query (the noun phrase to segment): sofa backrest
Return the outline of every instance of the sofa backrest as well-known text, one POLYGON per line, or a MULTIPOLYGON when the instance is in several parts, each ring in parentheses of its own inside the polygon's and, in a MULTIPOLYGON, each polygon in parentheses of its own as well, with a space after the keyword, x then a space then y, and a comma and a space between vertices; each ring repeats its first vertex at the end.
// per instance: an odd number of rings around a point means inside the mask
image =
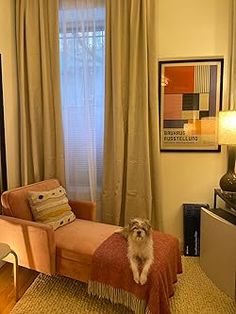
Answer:
POLYGON ((61 185, 57 179, 50 179, 48 180, 42 181, 30 185, 24 186, 6 191, 2 194, 1 199, 2 204, 3 208, 3 214, 5 215, 27 220, 33 220, 28 200, 28 191, 45 191, 53 189, 61 185))

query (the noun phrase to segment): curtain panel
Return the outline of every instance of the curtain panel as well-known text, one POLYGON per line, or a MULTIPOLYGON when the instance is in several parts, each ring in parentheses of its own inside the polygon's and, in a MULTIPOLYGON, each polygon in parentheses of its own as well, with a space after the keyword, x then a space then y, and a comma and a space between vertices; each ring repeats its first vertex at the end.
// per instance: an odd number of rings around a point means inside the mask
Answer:
POLYGON ((112 1, 106 0, 106 52, 105 109, 104 174, 102 202, 103 218, 105 222, 122 225, 127 224, 130 218, 138 216, 150 219, 155 227, 160 225, 159 211, 158 162, 159 151, 158 134, 157 77, 157 0, 128 0, 112 1))
POLYGON ((58 177, 63 185, 64 183, 64 156, 63 139, 61 115, 60 90, 59 54, 58 9, 58 1, 38 0, 16 0, 16 36, 19 104, 20 120, 20 140, 21 184, 24 185, 34 182, 54 177, 58 177))
MULTIPOLYGON (((7 180, 7 170, 6 153, 5 132, 4 113, 3 93, 2 76, 2 62, 1 53, 0 55, 0 195, 1 195, 3 191, 7 190, 7 185, 8 187, 7 180)), ((0 215, 1 213, 1 202, 0 204, 0 215)))

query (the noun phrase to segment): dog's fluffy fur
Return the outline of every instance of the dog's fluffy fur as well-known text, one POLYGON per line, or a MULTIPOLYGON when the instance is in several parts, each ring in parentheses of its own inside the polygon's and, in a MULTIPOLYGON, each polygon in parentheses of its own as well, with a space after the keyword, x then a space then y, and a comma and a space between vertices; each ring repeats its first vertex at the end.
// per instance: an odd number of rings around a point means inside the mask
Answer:
POLYGON ((153 249, 152 230, 151 226, 148 220, 139 218, 135 218, 130 220, 128 226, 124 227, 121 233, 127 238, 128 242, 128 257, 130 264, 131 269, 133 273, 133 278, 136 283, 142 285, 146 283, 147 279, 148 272, 153 261, 153 249))

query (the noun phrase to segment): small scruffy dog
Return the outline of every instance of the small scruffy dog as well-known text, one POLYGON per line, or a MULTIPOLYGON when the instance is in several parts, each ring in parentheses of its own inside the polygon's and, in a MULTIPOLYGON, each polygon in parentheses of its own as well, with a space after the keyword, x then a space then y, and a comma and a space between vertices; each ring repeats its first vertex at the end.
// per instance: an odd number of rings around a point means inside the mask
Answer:
POLYGON ((121 230, 122 235, 126 237, 128 241, 128 257, 133 274, 133 278, 136 283, 142 285, 146 284, 148 272, 153 261, 153 249, 152 230, 150 222, 148 220, 140 218, 135 218, 130 220, 128 226, 124 227, 122 231, 121 230))

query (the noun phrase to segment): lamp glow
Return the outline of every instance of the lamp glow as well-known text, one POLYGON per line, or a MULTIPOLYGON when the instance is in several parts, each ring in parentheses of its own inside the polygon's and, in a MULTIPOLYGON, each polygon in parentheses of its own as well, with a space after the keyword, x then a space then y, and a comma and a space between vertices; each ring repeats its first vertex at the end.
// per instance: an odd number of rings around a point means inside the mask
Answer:
POLYGON ((236 180, 235 167, 236 145, 236 111, 220 111, 219 114, 218 143, 220 144, 224 144, 228 145, 228 166, 227 173, 221 178, 220 182, 220 186, 223 191, 232 192, 236 192, 236 180))
POLYGON ((236 145, 236 111, 222 111, 220 112, 219 113, 219 121, 218 140, 219 144, 236 145))

